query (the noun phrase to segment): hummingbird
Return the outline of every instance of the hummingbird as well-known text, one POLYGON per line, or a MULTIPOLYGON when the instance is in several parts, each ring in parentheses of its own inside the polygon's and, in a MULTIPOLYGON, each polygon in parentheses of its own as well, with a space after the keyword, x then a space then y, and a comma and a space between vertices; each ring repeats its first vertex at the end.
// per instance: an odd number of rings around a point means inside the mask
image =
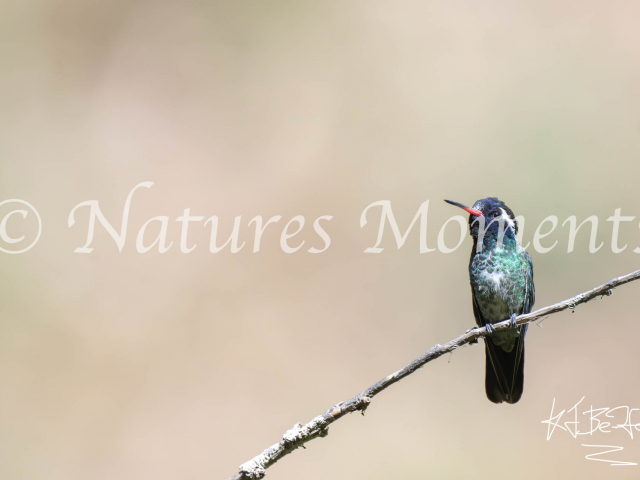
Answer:
POLYGON ((469 213, 469 223, 473 244, 469 265, 469 278, 471 286, 473 308, 476 324, 480 327, 486 326, 489 335, 484 337, 486 357, 485 389, 488 399, 494 403, 517 403, 522 396, 524 383, 524 343, 528 325, 516 326, 516 316, 531 312, 535 299, 535 291, 533 279, 533 267, 531 257, 517 241, 518 225, 512 210, 495 196, 476 201, 471 208, 457 202, 445 200, 449 204, 459 207, 469 213), (491 324, 507 320, 511 319, 511 328, 499 331, 493 329, 491 324))

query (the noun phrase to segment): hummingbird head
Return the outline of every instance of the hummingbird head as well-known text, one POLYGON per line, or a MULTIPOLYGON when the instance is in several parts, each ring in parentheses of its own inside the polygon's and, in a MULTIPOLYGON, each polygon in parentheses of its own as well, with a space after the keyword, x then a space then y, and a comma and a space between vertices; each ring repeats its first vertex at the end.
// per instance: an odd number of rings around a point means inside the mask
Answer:
POLYGON ((470 233, 472 237, 477 238, 479 233, 480 217, 484 217, 484 227, 487 232, 498 234, 501 224, 506 233, 507 229, 511 229, 514 235, 517 235, 518 227, 515 217, 511 209, 503 202, 495 197, 488 197, 475 202, 471 208, 457 202, 445 200, 445 202, 463 209, 469 213, 469 219, 470 233))

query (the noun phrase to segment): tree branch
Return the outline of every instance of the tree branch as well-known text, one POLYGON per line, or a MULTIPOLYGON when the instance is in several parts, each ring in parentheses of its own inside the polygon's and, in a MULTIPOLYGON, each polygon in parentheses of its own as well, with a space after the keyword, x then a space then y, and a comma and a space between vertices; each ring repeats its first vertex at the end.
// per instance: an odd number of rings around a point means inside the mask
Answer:
MULTIPOLYGON (((266 474, 266 469, 288 454, 311 440, 328 435, 328 426, 347 414, 359 411, 363 414, 374 396, 393 384, 408 376, 429 362, 466 344, 476 343, 479 338, 487 335, 486 327, 472 329, 443 345, 437 344, 404 368, 393 373, 349 400, 336 405, 304 425, 298 423, 285 433, 281 441, 269 447, 260 454, 239 467, 239 472, 227 480, 255 480, 263 478, 266 474)), ((517 324, 522 325, 568 309, 574 310, 578 305, 585 303, 599 296, 609 296, 614 288, 640 278, 640 269, 624 276, 615 278, 593 289, 563 301, 517 317, 517 324)), ((492 325, 496 331, 510 328, 510 319, 492 325)))

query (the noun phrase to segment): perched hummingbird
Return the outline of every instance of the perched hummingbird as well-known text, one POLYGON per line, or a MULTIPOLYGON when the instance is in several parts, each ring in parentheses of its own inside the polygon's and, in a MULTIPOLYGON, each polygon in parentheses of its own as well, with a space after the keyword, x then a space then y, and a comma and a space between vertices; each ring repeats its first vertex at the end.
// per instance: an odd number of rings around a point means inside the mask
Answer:
POLYGON ((518 228, 513 212, 506 204, 494 197, 478 200, 471 208, 456 202, 444 200, 448 203, 461 208, 469 213, 470 234, 474 240, 469 265, 469 272, 475 321, 479 327, 487 326, 490 335, 484 337, 486 349, 486 370, 485 385, 487 398, 494 403, 517 403, 522 396, 524 380, 524 341, 528 325, 516 326, 515 316, 530 312, 535 300, 535 292, 533 280, 533 267, 530 255, 522 247, 516 239, 518 228), (511 318, 512 328, 496 332, 490 325, 511 318))

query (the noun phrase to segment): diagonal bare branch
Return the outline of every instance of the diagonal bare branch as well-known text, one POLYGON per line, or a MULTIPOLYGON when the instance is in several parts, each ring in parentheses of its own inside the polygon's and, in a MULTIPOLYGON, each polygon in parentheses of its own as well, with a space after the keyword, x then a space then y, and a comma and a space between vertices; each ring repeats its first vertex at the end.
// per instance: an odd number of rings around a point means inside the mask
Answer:
MULTIPOLYGON (((298 423, 285 433, 281 441, 269 447, 260 454, 239 467, 238 473, 227 480, 255 480, 263 478, 266 474, 266 469, 291 452, 317 437, 325 437, 328 433, 328 426, 345 415, 358 411, 364 413, 373 397, 391 385, 411 374, 429 362, 466 344, 476 343, 479 338, 487 335, 486 327, 472 329, 443 345, 437 344, 405 367, 386 377, 349 400, 336 405, 304 425, 298 423)), ((566 300, 517 317, 517 324, 522 325, 568 309, 574 310, 578 306, 600 296, 609 296, 614 288, 640 278, 640 269, 629 274, 615 278, 597 287, 566 300)), ((510 319, 492 325, 496 331, 510 328, 510 319)))

